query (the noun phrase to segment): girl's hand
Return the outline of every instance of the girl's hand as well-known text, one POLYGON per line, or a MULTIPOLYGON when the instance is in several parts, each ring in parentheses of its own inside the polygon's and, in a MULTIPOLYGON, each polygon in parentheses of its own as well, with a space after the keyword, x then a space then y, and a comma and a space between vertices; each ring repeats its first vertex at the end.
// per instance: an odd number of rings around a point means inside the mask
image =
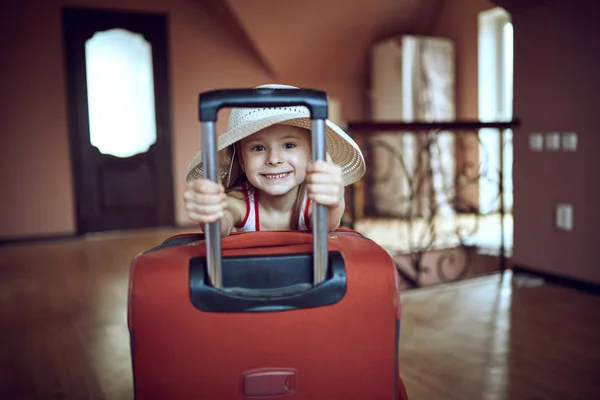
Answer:
POLYGON ((188 182, 187 189, 184 195, 184 201, 187 213, 190 219, 202 224, 209 223, 219 220, 224 217, 224 211, 227 207, 227 197, 224 191, 224 187, 220 184, 204 179, 199 179, 188 182))
POLYGON ((328 156, 328 161, 324 161, 310 162, 308 166, 307 183, 307 190, 309 198, 315 202, 330 207, 336 207, 343 202, 344 192, 342 177, 342 168, 330 161, 330 157, 328 156))

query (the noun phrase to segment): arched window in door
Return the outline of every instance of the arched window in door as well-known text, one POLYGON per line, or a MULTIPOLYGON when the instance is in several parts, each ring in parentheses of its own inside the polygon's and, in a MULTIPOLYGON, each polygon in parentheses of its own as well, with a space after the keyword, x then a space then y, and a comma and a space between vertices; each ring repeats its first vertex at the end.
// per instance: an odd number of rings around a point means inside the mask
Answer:
POLYGON ((85 43, 86 65, 86 74, 88 105, 90 141, 101 153, 121 157, 128 157, 145 152, 156 142, 156 126, 152 61, 152 48, 142 35, 122 29, 112 29, 96 33, 85 43))

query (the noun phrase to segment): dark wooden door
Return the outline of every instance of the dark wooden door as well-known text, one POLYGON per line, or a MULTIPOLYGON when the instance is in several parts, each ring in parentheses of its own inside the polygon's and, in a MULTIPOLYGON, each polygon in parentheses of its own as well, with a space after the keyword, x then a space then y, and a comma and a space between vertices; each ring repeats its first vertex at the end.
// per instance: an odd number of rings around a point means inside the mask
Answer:
MULTIPOLYGON (((66 7, 63 10, 63 26, 68 94, 70 142, 76 203, 77 229, 79 234, 99 231, 132 229, 161 226, 172 226, 174 222, 170 130, 167 35, 167 17, 163 14, 139 13, 66 7), (98 67, 92 75, 89 64, 91 57, 86 51, 86 43, 98 32, 105 32, 113 29, 125 30, 127 34, 140 34, 136 37, 149 51, 148 81, 153 83, 153 96, 147 95, 146 110, 151 110, 153 105, 154 114, 144 126, 154 125, 155 129, 144 130, 140 128, 142 121, 137 114, 126 124, 134 129, 121 131, 117 118, 127 117, 138 106, 137 101, 119 94, 118 90, 107 90, 107 96, 114 96, 116 116, 100 110, 100 114, 91 114, 88 108, 90 101, 87 76, 97 76, 98 67), (106 141, 108 136, 116 136, 111 139, 113 148, 119 149, 118 141, 122 140, 123 145, 134 140, 128 136, 136 129, 154 137, 143 150, 124 155, 102 149, 92 144, 90 134, 90 121, 100 121, 113 129, 107 129, 93 137, 106 141)), ((112 68, 127 68, 127 63, 117 58, 117 63, 105 70, 116 71, 112 68)), ((107 72, 106 82, 111 84, 111 72, 107 72)), ((94 132, 102 131, 94 125, 94 132)))

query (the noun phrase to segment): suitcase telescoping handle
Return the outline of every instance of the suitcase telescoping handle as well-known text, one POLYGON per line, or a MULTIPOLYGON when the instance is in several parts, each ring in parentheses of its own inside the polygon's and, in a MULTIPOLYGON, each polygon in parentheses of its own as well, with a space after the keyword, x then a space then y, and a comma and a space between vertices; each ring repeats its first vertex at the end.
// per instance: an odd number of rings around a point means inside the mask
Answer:
MULTIPOLYGON (((202 155, 205 178, 214 182, 218 181, 219 174, 217 162, 217 136, 215 126, 219 109, 226 107, 269 107, 306 106, 309 110, 312 122, 311 150, 312 160, 326 160, 325 122, 328 112, 328 104, 325 92, 309 89, 257 88, 259 89, 227 89, 204 92, 199 95, 199 115, 201 123, 202 155)), ((327 210, 325 206, 314 204, 312 217, 314 266, 313 285, 317 285, 325 279, 326 275, 328 255, 327 246, 327 210)), ((220 221, 205 225, 208 270, 211 283, 216 289, 222 289, 220 221)))

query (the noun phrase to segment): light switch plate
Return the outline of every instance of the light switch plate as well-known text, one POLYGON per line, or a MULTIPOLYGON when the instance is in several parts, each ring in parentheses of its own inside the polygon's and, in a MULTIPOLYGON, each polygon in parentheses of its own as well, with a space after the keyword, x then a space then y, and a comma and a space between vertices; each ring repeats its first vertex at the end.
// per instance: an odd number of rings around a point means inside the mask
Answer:
POLYGON ((566 132, 562 134, 562 149, 565 151, 570 151, 572 152, 577 150, 577 134, 574 132, 566 132))
POLYGON ((558 151, 560 150, 561 140, 560 133, 558 132, 548 132, 545 136, 546 141, 545 139, 545 143, 547 150, 552 151, 558 151))
POLYGON ((537 132, 535 133, 530 133, 529 138, 529 146, 530 150, 535 152, 539 152, 543 151, 544 143, 543 135, 541 133, 537 132))
POLYGON ((556 225, 559 229, 567 231, 571 231, 573 228, 573 209, 571 204, 559 203, 556 208, 556 225))

